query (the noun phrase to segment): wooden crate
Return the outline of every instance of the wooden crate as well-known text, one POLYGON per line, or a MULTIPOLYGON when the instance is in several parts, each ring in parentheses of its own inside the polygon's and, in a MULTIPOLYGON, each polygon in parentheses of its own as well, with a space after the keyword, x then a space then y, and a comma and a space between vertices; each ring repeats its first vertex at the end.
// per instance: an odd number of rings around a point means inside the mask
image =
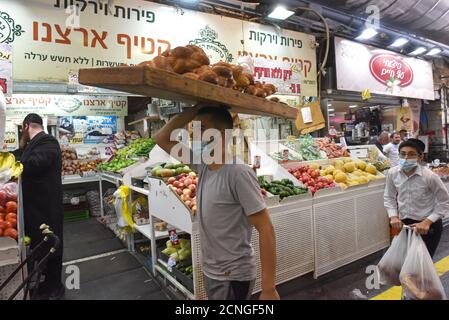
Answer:
POLYGON ((183 102, 194 104, 200 102, 216 104, 225 104, 230 106, 232 112, 238 113, 285 118, 296 119, 297 115, 297 109, 281 103, 277 103, 266 99, 243 93, 239 91, 223 87, 202 81, 188 78, 181 75, 146 66, 137 66, 133 67, 98 68, 82 69, 79 70, 79 81, 81 84, 109 89, 151 97, 183 102))

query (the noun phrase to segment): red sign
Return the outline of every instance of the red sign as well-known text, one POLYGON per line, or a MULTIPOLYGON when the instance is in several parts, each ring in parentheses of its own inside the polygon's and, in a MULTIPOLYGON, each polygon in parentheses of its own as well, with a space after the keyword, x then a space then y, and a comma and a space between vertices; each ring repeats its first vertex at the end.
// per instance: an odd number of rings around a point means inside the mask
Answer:
POLYGON ((374 56, 370 60, 369 65, 370 71, 374 78, 383 84, 389 86, 394 85, 398 85, 401 87, 405 87, 411 84, 413 80, 413 71, 410 65, 405 61, 399 57, 395 55, 391 54, 379 54, 374 56))

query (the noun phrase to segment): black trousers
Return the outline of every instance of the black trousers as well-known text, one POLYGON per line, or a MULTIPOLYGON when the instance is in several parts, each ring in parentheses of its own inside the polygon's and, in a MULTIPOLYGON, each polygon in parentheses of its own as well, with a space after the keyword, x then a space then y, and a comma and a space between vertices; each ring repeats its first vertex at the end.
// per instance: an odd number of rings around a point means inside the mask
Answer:
MULTIPOLYGON (((427 235, 422 235, 422 238, 429 252, 431 257, 433 258, 441 238, 442 233, 443 229, 443 225, 442 220, 438 220, 438 221, 432 224, 427 235)), ((406 225, 409 225, 417 223, 419 223, 422 221, 418 221, 411 219, 405 219, 401 221, 406 225)))

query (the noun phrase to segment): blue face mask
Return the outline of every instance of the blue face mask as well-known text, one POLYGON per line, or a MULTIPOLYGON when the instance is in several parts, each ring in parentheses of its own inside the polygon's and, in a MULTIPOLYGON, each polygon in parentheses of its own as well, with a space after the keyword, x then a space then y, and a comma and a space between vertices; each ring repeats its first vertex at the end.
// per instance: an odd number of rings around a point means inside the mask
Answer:
POLYGON ((204 154, 202 153, 206 150, 209 143, 210 142, 203 142, 203 140, 200 144, 198 141, 196 141, 192 143, 192 150, 193 154, 204 154))
POLYGON ((404 170, 408 171, 413 169, 418 166, 418 160, 416 159, 412 159, 406 160, 408 159, 400 159, 399 162, 400 167, 404 170))

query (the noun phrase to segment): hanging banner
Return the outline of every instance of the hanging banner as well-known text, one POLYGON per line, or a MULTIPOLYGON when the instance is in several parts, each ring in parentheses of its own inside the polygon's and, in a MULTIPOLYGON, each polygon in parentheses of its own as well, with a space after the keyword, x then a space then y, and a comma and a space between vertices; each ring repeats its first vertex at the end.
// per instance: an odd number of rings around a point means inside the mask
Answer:
POLYGON ((114 67, 123 64, 134 65, 153 58, 168 49, 189 44, 196 45, 204 49, 213 63, 221 61, 236 63, 238 57, 243 56, 266 59, 274 62, 294 63, 302 78, 301 93, 306 96, 317 96, 315 36, 221 16, 192 11, 141 0, 90 1, 78 0, 2 0, 0 11, 0 24, 5 26, 9 33, 0 37, 0 43, 11 43, 14 48, 14 80, 25 80, 59 82, 76 81, 73 71, 80 68, 101 67, 114 67))
POLYGON ((79 115, 83 116, 92 115, 105 115, 126 116, 128 107, 127 104, 127 97, 109 96, 51 95, 21 94, 15 94, 10 98, 6 98, 6 112, 7 116, 23 116, 29 113, 35 113, 48 116, 70 116, 79 115))
MULTIPOLYGON (((13 57, 11 44, 3 43, 0 42, 0 89, 5 95, 7 97, 11 96, 12 92, 12 73, 13 75, 12 59, 13 57)), ((2 30, 1 15, 0 17, 0 35, 2 34, 1 31, 2 30)))
POLYGON ((407 106, 402 106, 404 107, 397 108, 396 118, 397 120, 396 131, 398 132, 401 130, 405 130, 409 132, 413 132, 413 117, 411 108, 407 106))
POLYGON ((421 113, 422 101, 418 99, 408 99, 407 98, 410 109, 411 109, 413 128, 411 133, 415 138, 419 136, 420 124, 421 113))
POLYGON ((335 36, 336 73, 337 71, 337 88, 340 90, 356 91, 361 92, 368 89, 372 93, 394 96, 433 100, 435 99, 434 91, 432 63, 422 60, 405 56, 386 50, 366 45, 341 38, 335 36))

